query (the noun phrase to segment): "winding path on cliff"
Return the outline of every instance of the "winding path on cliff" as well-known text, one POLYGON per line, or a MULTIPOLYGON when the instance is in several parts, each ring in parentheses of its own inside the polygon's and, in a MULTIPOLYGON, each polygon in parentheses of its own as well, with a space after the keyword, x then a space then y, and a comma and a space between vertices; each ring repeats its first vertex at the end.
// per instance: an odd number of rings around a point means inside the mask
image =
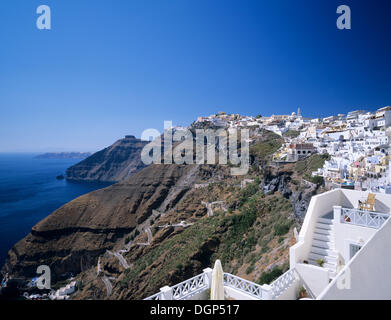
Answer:
POLYGON ((109 278, 106 276, 101 267, 101 257, 98 258, 97 269, 97 278, 102 272, 102 275, 101 279, 104 284, 106 288, 107 296, 110 296, 112 292, 112 285, 109 278))
POLYGON ((107 295, 108 296, 110 296, 112 292, 112 285, 109 279, 106 275, 103 275, 102 280, 106 287, 107 295))
POLYGON ((100 260, 101 262, 101 258, 99 255, 97 265, 97 277, 99 275, 102 270, 101 271, 100 260))
MULTIPOLYGON (((152 215, 137 228, 144 231, 147 235, 147 239, 148 239, 146 243, 138 243, 138 245, 150 245, 153 239, 152 232, 150 228, 150 223, 153 218, 156 218, 160 215, 164 215, 164 210, 161 209, 166 209, 170 202, 174 200, 179 196, 181 192, 190 186, 194 181, 198 170, 198 166, 194 166, 183 178, 178 181, 178 185, 173 188, 162 204, 157 210, 153 210, 152 215)), ((107 250, 106 253, 117 258, 119 262, 125 269, 129 269, 131 267, 121 253, 128 252, 131 244, 131 242, 126 245, 124 249, 114 252, 107 250)), ((97 276, 102 275, 101 279, 105 286, 107 292, 107 296, 111 295, 113 287, 111 283, 109 278, 106 276, 101 267, 101 257, 99 257, 97 267, 97 276)), ((180 223, 175 225, 175 227, 186 227, 192 225, 192 223, 188 224, 183 221, 180 223)))
POLYGON ((119 261, 122 266, 126 269, 130 268, 130 265, 128 263, 119 251, 117 252, 112 252, 108 250, 106 252, 111 255, 115 256, 119 261))
POLYGON ((152 240, 152 233, 150 228, 148 226, 145 230, 145 231, 147 235, 147 242, 145 243, 136 243, 139 245, 146 246, 151 244, 152 240))

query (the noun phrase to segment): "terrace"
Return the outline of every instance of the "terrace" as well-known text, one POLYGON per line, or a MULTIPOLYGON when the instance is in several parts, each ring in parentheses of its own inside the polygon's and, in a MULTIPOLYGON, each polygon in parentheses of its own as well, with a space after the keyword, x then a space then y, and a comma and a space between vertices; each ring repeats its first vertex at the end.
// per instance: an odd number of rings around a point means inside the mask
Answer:
MULTIPOLYGON (((391 203, 391 196, 383 194, 373 194, 373 203, 367 207, 361 207, 368 197, 367 192, 342 189, 338 189, 313 197, 309 206, 299 237, 299 242, 290 248, 290 267, 297 269, 300 274, 317 297, 328 287, 329 283, 340 276, 341 272, 377 234, 389 222, 391 203)), ((379 257, 379 261, 386 257, 379 257)), ((391 243, 391 237, 388 242, 391 243)))
MULTIPOLYGON (((225 272, 223 276, 224 294, 225 300, 270 300, 293 299, 298 299, 299 286, 306 286, 303 281, 295 270, 289 270, 269 285, 265 284, 261 285, 236 276, 225 272)), ((212 268, 206 268, 203 273, 170 287, 166 286, 159 290, 161 291, 143 300, 209 300, 209 292, 212 282, 212 268)), ((307 286, 307 291, 311 290, 307 286)))
MULTIPOLYGON (((271 283, 261 285, 228 273, 223 273, 224 300, 295 300, 301 298, 304 290, 308 299, 391 299, 391 279, 388 275, 391 268, 391 259, 389 253, 389 249, 391 245, 391 224, 389 219, 391 210, 391 195, 377 193, 368 197, 368 193, 359 191, 343 189, 337 189, 312 197, 303 225, 297 238, 297 243, 290 248, 290 269, 271 283), (341 282, 346 286, 341 288, 341 282)), ((203 273, 173 286, 165 286, 157 293, 144 300, 208 300, 212 282, 212 268, 206 268, 203 273)))

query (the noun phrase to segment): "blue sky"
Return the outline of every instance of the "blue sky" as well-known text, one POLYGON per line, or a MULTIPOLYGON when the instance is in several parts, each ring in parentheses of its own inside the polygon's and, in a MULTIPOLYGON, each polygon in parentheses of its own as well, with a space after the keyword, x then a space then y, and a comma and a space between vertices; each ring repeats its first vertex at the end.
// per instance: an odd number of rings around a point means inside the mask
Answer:
POLYGON ((195 0, 1 0, 0 5, 0 152, 29 151, 95 151, 107 146, 126 134, 133 134, 139 137, 144 129, 151 128, 161 129, 165 120, 171 120, 178 125, 189 125, 197 116, 210 114, 220 111, 253 115, 264 115, 290 113, 300 107, 305 116, 325 116, 361 108, 372 110, 391 104, 391 66, 390 57, 391 5, 384 1, 328 1, 195 0), (352 30, 341 31, 336 28, 336 7, 342 4, 350 5, 352 12, 352 30), (36 29, 36 8, 42 4, 50 5, 52 12, 52 31, 36 29))

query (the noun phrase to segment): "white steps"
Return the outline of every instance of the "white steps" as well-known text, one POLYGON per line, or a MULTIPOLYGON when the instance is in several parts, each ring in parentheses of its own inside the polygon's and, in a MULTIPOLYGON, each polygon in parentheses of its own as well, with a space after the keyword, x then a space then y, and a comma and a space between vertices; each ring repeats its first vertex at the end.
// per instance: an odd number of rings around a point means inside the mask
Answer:
POLYGON ((334 248, 334 243, 330 241, 318 240, 314 239, 313 238, 312 245, 320 248, 329 249, 333 250, 334 248))
POLYGON ((313 265, 318 266, 318 260, 324 260, 322 267, 329 270, 330 277, 334 277, 336 274, 336 270, 338 262, 338 253, 335 251, 333 227, 333 223, 332 219, 322 218, 318 218, 315 228, 312 241, 312 247, 308 257, 308 262, 313 265))
POLYGON ((333 240, 333 239, 332 235, 328 234, 320 233, 314 233, 313 238, 314 240, 318 240, 323 241, 332 242, 333 240))
POLYGON ((314 232, 318 234, 330 235, 331 230, 323 229, 319 228, 315 228, 314 232))
POLYGON ((334 227, 330 224, 325 223, 317 222, 315 228, 316 226, 316 229, 328 230, 332 230, 333 228, 334 227))
POLYGON ((326 262, 324 263, 335 264, 335 265, 337 264, 337 260, 338 258, 333 256, 329 256, 311 252, 309 255, 309 259, 313 260, 315 261, 319 259, 322 259, 326 262))
POLYGON ((322 218, 318 218, 318 222, 321 223, 328 224, 332 225, 332 219, 322 218))
POLYGON ((320 254, 318 255, 328 256, 336 258, 338 258, 336 251, 328 249, 318 247, 314 246, 312 246, 312 248, 311 253, 320 254))

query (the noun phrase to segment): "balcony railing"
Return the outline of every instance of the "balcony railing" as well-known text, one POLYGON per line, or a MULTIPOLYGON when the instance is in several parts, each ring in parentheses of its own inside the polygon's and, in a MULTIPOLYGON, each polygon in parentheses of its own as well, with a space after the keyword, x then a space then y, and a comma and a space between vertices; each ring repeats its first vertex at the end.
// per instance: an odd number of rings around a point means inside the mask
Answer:
MULTIPOLYGON (((283 274, 270 285, 260 285, 255 283, 228 273, 224 273, 223 280, 224 286, 235 289, 245 295, 242 297, 250 296, 260 300, 266 300, 275 299, 288 289, 294 282, 299 280, 294 269, 292 269, 283 274)), ((211 285, 211 277, 212 269, 205 269, 203 273, 180 283, 171 287, 163 287, 160 292, 148 297, 143 300, 186 300, 209 289, 211 285)))
POLYGON ((358 209, 342 208, 341 212, 340 221, 342 223, 368 227, 372 228, 379 229, 390 216, 390 214, 360 210, 358 209))
POLYGON ((236 276, 228 273, 224 273, 224 286, 230 287, 238 290, 246 294, 261 300, 262 299, 268 299, 269 293, 269 291, 260 285, 242 278, 236 276))
POLYGON ((162 288, 160 292, 148 297, 143 300, 186 300, 210 288, 210 285, 208 279, 208 274, 204 272, 204 273, 198 275, 192 278, 186 280, 171 287, 166 287, 162 288))
POLYGON ((185 300, 199 293, 208 289, 209 287, 204 274, 200 274, 183 282, 176 285, 172 286, 173 294, 173 300, 185 300))
POLYGON ((273 300, 279 296, 297 280, 296 275, 296 273, 294 269, 290 269, 274 281, 271 284, 273 300))
POLYGON ((145 300, 161 300, 162 293, 160 292, 157 293, 144 299, 145 300))

